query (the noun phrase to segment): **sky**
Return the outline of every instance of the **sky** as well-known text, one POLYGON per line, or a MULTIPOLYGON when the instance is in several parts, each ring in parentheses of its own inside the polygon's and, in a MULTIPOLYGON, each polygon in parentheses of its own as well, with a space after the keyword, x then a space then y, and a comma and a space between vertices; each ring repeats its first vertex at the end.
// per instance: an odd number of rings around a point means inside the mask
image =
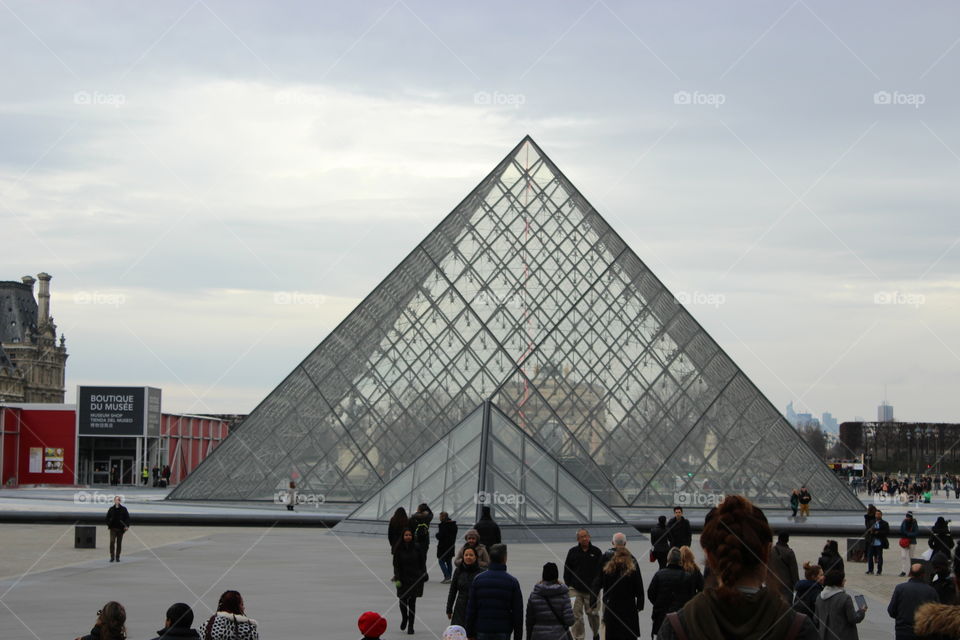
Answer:
POLYGON ((960 179, 960 121, 956 118, 960 64, 960 7, 954 3, 768 1, 760 2, 427 2, 396 0, 350 3, 172 1, 161 3, 0 2, 0 238, 0 280, 46 271, 53 275, 51 310, 68 346, 67 401, 86 383, 161 386, 165 411, 247 413, 528 133, 777 407, 872 419, 885 393, 900 420, 960 421, 954 396, 960 380, 960 179))

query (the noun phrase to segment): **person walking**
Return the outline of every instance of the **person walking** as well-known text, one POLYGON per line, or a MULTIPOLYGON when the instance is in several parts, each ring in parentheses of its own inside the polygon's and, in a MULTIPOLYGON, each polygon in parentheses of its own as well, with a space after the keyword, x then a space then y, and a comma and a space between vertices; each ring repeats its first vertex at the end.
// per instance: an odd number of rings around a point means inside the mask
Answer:
POLYGON ((481 569, 485 569, 489 566, 490 560, 489 553, 486 547, 479 542, 480 539, 479 534, 475 529, 469 529, 464 537, 464 544, 457 553, 453 561, 455 567, 459 567, 463 560, 463 554, 466 549, 470 548, 474 550, 476 554, 478 564, 481 569))
POLYGON ((287 491, 287 502, 286 507, 288 511, 294 511, 295 506, 297 502, 297 491, 295 482, 291 480, 289 483, 287 491))
POLYGON ((423 563, 423 573, 427 582, 429 579, 426 563, 430 544, 429 526, 433 518, 433 512, 426 503, 421 503, 418 507, 416 512, 410 517, 409 526, 412 530, 414 535, 414 542, 421 548, 423 563))
POLYGON ((416 615, 416 599, 423 596, 423 586, 426 581, 424 552, 421 546, 414 541, 414 535, 412 529, 408 528, 402 532, 401 539, 393 549, 393 567, 394 571, 393 580, 396 587, 402 619, 400 629, 407 630, 408 634, 414 634, 414 623, 416 615))
POLYGON ((820 625, 815 615, 817 598, 823 589, 824 575, 819 565, 804 562, 804 579, 797 582, 795 586, 795 598, 793 602, 793 610, 805 615, 813 621, 816 627, 820 625))
POLYGON ((452 562, 456 549, 457 531, 458 529, 456 521, 452 520, 447 512, 443 511, 439 516, 438 530, 435 536, 437 539, 437 553, 438 563, 441 569, 443 576, 442 583, 450 583, 452 574, 452 562))
POLYGON ((744 496, 731 494, 707 514, 700 539, 711 573, 717 576, 718 586, 709 588, 689 601, 680 611, 668 614, 658 633, 658 640, 713 640, 757 638, 796 640, 816 640, 818 632, 810 619, 791 610, 779 595, 763 586, 773 539, 772 530, 762 510, 755 506, 744 496))
POLYGON ((799 568, 794 550, 789 547, 789 533, 781 532, 778 536, 777 542, 772 548, 768 565, 768 577, 766 583, 770 589, 780 594, 787 604, 793 604, 793 588, 799 580, 799 568))
POLYGON ((652 608, 652 621, 653 635, 656 636, 666 614, 678 610, 695 595, 691 576, 682 568, 682 557, 680 549, 674 547, 669 550, 666 565, 663 569, 658 570, 651 580, 647 590, 647 594, 652 608))
POLYGON ((490 564, 487 570, 476 576, 473 581, 468 599, 466 621, 465 626, 468 638, 478 640, 510 640, 512 634, 513 640, 521 640, 524 628, 523 621, 524 607, 522 594, 518 580, 507 572, 507 546, 498 542, 490 548, 490 564))
POLYGON ((574 602, 572 612, 574 620, 571 631, 574 640, 584 640, 585 628, 583 617, 586 615, 593 639, 598 640, 600 632, 600 621, 597 609, 597 595, 592 589, 600 574, 602 553, 600 549, 591 543, 591 537, 588 530, 580 528, 577 532, 577 545, 569 549, 564 563, 563 580, 568 587, 574 602))
POLYGON ((670 548, 666 515, 662 515, 658 517, 658 523, 650 530, 650 538, 652 545, 652 553, 654 558, 658 563, 658 569, 664 568, 667 560, 667 554, 670 548))
POLYGON ((622 544, 615 545, 613 554, 603 567, 600 578, 600 592, 602 592, 604 633, 605 640, 636 640, 639 636, 639 612, 643 610, 645 605, 644 588, 639 566, 636 560, 626 547, 625 535, 622 544))
POLYGON ((448 619, 452 625, 464 625, 466 621, 466 611, 470 588, 475 577, 483 570, 479 566, 476 548, 468 547, 463 550, 462 563, 454 571, 450 584, 446 607, 446 612, 448 619))
POLYGON ((403 531, 409 527, 409 520, 406 512, 403 507, 398 507, 389 522, 387 533, 389 546, 392 552, 398 542, 401 540, 403 531))
POLYGON ((559 581, 559 569, 555 563, 549 562, 542 567, 542 581, 536 584, 529 596, 526 609, 526 640, 565 640, 569 637, 568 630, 574 622, 574 615, 571 605, 568 587, 559 581))
POLYGON ((705 577, 697 563, 692 549, 688 546, 680 547, 681 557, 681 564, 683 568, 690 576, 694 595, 703 591, 705 587, 705 577))
POLYGON ((911 511, 907 511, 903 520, 900 525, 900 538, 899 543, 901 568, 900 577, 905 577, 910 567, 911 560, 915 552, 919 530, 918 524, 911 511))
POLYGON ((482 505, 480 518, 473 528, 479 535, 479 542, 489 551, 493 545, 501 543, 501 535, 500 528, 493 519, 491 513, 491 507, 482 505))
POLYGON ((794 519, 796 518, 800 502, 799 501, 799 491, 796 489, 794 489, 791 494, 790 501, 791 514, 790 518, 794 519))
POLYGON ((76 638, 76 640, 125 640, 127 631, 125 626, 126 618, 125 607, 116 601, 109 601, 97 613, 97 618, 89 634, 76 638))
POLYGON ((669 521, 668 528, 668 536, 669 546, 679 548, 683 546, 690 546, 692 542, 692 532, 690 522, 684 517, 682 507, 676 506, 674 509, 674 518, 669 521))
POLYGON ((129 528, 130 524, 130 516, 126 507, 121 504, 121 496, 115 495, 113 504, 108 510, 106 516, 106 522, 109 532, 109 542, 110 562, 119 562, 122 548, 122 540, 124 535, 129 528))
POLYGON ((197 630, 193 629, 194 614, 190 606, 184 603, 175 603, 168 608, 165 615, 165 621, 164 628, 157 631, 158 636, 152 640, 200 640, 200 636, 197 630))
POLYGON ((919 606, 928 602, 938 603, 938 595, 932 587, 923 581, 924 569, 921 564, 912 564, 908 581, 896 585, 887 609, 888 615, 895 620, 895 640, 915 640, 916 636, 914 632, 914 615, 919 606))
POLYGON ((951 558, 954 541, 949 529, 949 521, 941 516, 937 518, 930 532, 929 546, 935 554, 939 552, 951 558))
POLYGON ((863 621, 867 609, 866 605, 861 609, 855 608, 853 600, 843 589, 845 581, 845 576, 836 569, 827 573, 824 579, 824 587, 816 600, 815 609, 816 618, 819 623, 819 636, 821 640, 859 640, 856 625, 863 621))
POLYGON ((845 574, 844 561, 842 557, 839 553, 839 546, 836 540, 827 540, 817 563, 825 573, 831 570, 837 569, 845 574))
POLYGON ((873 574, 874 566, 876 566, 876 575, 882 575, 883 559, 883 550, 889 547, 888 537, 889 533, 889 523, 883 519, 882 511, 877 509, 874 522, 866 533, 865 540, 867 547, 868 562, 867 575, 873 574))
POLYGON ((809 517, 810 504, 812 501, 812 497, 808 489, 804 486, 802 486, 799 493, 800 515, 803 519, 809 517))
POLYGON ((244 602, 240 593, 234 590, 227 590, 220 596, 215 613, 200 626, 199 633, 204 640, 259 640, 257 621, 246 616, 244 602))

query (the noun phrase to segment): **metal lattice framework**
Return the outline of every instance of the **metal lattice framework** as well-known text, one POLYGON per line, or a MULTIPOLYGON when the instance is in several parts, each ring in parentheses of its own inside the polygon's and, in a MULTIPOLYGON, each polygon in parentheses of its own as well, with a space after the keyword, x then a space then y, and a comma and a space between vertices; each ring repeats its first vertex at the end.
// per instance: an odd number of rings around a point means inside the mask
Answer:
POLYGON ((253 412, 170 496, 181 499, 267 499, 297 476, 301 490, 323 493, 329 501, 364 502, 488 399, 600 499, 612 507, 661 506, 734 492, 745 494, 761 506, 786 506, 791 489, 806 483, 821 508, 862 509, 861 503, 823 464, 773 406, 533 142, 527 136, 253 412))

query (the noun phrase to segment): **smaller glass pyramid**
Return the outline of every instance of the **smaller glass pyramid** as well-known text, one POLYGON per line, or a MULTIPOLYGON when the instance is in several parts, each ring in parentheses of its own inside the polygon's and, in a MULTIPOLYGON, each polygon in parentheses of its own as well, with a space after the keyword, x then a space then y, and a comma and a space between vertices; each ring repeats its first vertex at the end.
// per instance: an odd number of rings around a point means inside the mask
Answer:
POLYGON ((420 503, 427 503, 435 513, 446 510, 454 520, 472 521, 478 519, 480 506, 489 506, 496 521, 502 525, 620 524, 625 522, 496 406, 489 401, 478 407, 348 517, 347 521, 388 521, 398 507, 412 514, 420 503))

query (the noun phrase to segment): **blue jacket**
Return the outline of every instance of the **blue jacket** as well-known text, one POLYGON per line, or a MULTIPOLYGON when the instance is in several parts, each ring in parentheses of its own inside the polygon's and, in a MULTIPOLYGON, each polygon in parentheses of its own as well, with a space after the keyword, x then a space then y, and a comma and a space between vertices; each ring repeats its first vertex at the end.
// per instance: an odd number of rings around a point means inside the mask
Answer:
POLYGON ((513 633, 514 640, 521 640, 523 636, 523 613, 524 603, 518 580, 506 571, 506 564, 491 563, 485 572, 478 574, 471 584, 468 600, 465 626, 468 638, 474 638, 479 633, 513 633))

